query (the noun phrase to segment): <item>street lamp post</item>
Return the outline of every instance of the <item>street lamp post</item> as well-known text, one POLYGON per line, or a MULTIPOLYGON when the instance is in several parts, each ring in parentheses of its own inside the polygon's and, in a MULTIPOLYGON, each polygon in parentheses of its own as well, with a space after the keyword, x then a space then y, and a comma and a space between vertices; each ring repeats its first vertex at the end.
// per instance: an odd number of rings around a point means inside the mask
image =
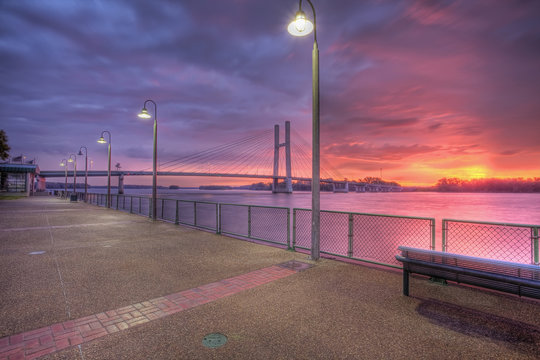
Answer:
POLYGON ((74 179, 72 195, 75 195, 76 193, 76 156, 75 154, 70 154, 70 156, 67 161, 74 164, 74 179))
POLYGON ((312 215, 311 238, 311 260, 317 260, 320 258, 320 135, 319 124, 320 124, 319 113, 319 53, 317 40, 315 8, 310 0, 306 0, 309 4, 313 13, 313 23, 307 19, 301 7, 303 0, 299 0, 299 10, 296 14, 295 19, 288 25, 288 31, 291 35, 298 36, 305 36, 313 32, 314 36, 314 42, 312 54, 312 150, 312 215))
POLYGON ((88 174, 88 151, 86 147, 85 146, 81 146, 78 154, 79 156, 83 156, 82 149, 85 149, 85 154, 84 152, 85 158, 85 190, 84 201, 87 201, 87 196, 88 180, 87 182, 88 174))
POLYGON ((153 174, 152 197, 152 219, 156 221, 157 209, 157 104, 152 100, 149 99, 144 102, 142 111, 137 116, 144 119, 148 119, 152 117, 148 112, 146 107, 149 102, 154 105, 154 113, 153 136, 153 174))
POLYGON ((105 130, 106 131, 102 131, 101 136, 97 141, 99 143, 108 143, 108 177, 107 196, 107 205, 106 203, 107 208, 110 208, 111 204, 111 134, 109 131, 105 130), (103 136, 106 132, 108 135, 108 141, 106 141, 103 136))
POLYGON ((65 193, 67 198, 67 161, 64 157, 59 165, 65 167, 65 193))

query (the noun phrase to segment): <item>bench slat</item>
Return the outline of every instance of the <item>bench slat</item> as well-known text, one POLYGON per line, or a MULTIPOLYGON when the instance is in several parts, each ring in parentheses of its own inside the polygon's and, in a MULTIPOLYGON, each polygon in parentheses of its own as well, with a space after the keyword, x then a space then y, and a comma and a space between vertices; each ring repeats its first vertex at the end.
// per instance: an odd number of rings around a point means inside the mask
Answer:
MULTIPOLYGON (((398 255, 397 254, 396 259, 401 262, 418 265, 429 268, 464 275, 475 277, 517 285, 540 289, 540 281, 538 281, 505 275, 503 275, 477 270, 464 268, 456 266, 447 265, 436 263, 432 263, 420 260, 406 258, 398 255)), ((430 272, 424 275, 432 275, 430 272)))
POLYGON ((468 284, 534 298, 540 299, 540 267, 533 265, 513 263, 504 261, 486 259, 430 250, 401 247, 397 248, 402 251, 402 256, 396 254, 396 259, 403 263, 403 293, 408 296, 409 290, 409 273, 416 273, 441 278, 447 280, 468 284))

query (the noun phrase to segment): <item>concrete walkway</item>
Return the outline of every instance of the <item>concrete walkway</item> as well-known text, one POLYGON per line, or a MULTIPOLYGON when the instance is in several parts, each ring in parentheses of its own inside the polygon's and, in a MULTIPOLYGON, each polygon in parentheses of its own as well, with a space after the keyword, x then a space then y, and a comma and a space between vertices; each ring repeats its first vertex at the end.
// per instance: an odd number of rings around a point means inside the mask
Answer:
POLYGON ((30 359, 38 357, 56 359, 439 359, 499 358, 534 359, 540 357, 540 302, 462 286, 442 286, 430 283, 424 277, 411 278, 411 298, 401 296, 401 276, 400 272, 324 259, 313 264, 306 255, 161 222, 154 223, 144 217, 48 197, 0 200, 0 359, 30 359), (216 349, 203 346, 203 339, 212 332, 227 335, 228 343, 216 349))

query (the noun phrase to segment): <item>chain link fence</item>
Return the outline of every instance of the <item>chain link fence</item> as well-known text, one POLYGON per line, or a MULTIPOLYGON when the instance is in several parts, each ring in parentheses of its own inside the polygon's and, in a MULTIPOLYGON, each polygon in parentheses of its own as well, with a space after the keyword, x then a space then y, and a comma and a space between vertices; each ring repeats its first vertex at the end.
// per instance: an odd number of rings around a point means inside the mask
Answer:
POLYGON ((195 210, 194 219, 194 226, 200 228, 211 230, 218 232, 218 203, 204 202, 194 201, 194 212, 195 210))
MULTIPOLYGON (((401 267, 394 256, 398 246, 404 246, 435 250, 435 221, 431 218, 426 218, 330 211, 321 211, 320 244, 321 253, 395 267, 401 267)), ((157 218, 167 221, 240 237, 284 245, 291 249, 290 208, 234 204, 227 204, 162 198, 157 200, 157 218)), ((442 251, 471 256, 536 265, 540 264, 539 247, 540 225, 511 224, 442 219, 442 251)), ((311 246, 311 209, 293 209, 292 248, 309 250, 311 246)), ((111 208, 145 216, 151 216, 151 199, 145 196, 111 195, 111 208)), ((77 199, 92 204, 105 207, 107 203, 107 194, 88 193, 86 199, 83 192, 77 192, 77 199)), ((58 197, 68 199, 72 193, 58 190, 53 192, 58 197)))
MULTIPOLYGON (((396 248, 401 245, 425 249, 435 249, 435 220, 431 218, 424 218, 328 211, 321 211, 320 218, 320 252, 324 253, 398 268, 402 266, 395 258, 396 248)), ((293 211, 293 247, 307 250, 311 249, 311 209, 295 209, 293 211)))
POLYGON ((539 264, 539 233, 540 225, 507 224, 503 223, 480 222, 476 222, 457 220, 443 219, 442 224, 442 251, 471 256, 529 264, 539 264))
POLYGON ((220 228, 221 233, 267 242, 284 245, 290 248, 290 209, 283 207, 276 207, 233 204, 219 204, 220 228))
POLYGON ((176 208, 177 210, 177 206, 178 200, 172 199, 161 199, 161 203, 160 208, 161 212, 158 211, 160 218, 166 221, 171 222, 178 224, 177 213, 176 208))

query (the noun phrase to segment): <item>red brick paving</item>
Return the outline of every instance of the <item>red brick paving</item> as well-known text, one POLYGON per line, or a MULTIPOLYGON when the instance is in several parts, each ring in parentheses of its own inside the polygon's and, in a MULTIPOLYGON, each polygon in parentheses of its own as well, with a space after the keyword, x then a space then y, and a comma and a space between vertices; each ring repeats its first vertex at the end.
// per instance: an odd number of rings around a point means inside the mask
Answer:
POLYGON ((6 337, 0 339, 0 360, 33 359, 74 346, 163 317, 194 307, 261 285, 289 276, 297 272, 290 267, 280 264, 187 290, 101 313, 59 323, 42 328, 6 337))

